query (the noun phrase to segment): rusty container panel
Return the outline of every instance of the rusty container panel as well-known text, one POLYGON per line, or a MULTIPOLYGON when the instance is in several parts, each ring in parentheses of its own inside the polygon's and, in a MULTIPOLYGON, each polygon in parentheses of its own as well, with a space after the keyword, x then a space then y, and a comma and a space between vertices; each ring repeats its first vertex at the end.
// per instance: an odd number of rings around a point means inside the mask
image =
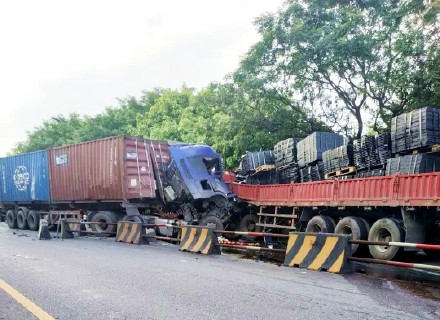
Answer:
POLYGON ((123 201, 142 198, 156 198, 155 190, 154 171, 152 164, 147 140, 128 137, 112 137, 49 150, 50 182, 51 197, 52 201, 123 201))

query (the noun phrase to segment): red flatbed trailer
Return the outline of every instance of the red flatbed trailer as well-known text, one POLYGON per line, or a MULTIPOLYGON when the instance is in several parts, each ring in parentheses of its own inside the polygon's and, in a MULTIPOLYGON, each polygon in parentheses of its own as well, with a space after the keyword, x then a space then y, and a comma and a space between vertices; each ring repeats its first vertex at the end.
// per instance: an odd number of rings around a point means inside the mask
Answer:
MULTIPOLYGON (((410 175, 399 175, 341 180, 331 180, 314 182, 271 185, 256 185, 240 184, 235 182, 230 184, 232 190, 240 200, 255 217, 257 231, 266 231, 276 229, 304 230, 308 232, 349 233, 356 239, 375 241, 400 241, 424 243, 440 243, 440 172, 410 175)), ((397 254, 398 248, 374 246, 370 246, 369 250, 373 257, 390 260, 397 254)))
POLYGON ((333 180, 303 183, 271 185, 254 185, 231 183, 232 190, 239 198, 256 205, 303 207, 328 206, 334 207, 345 206, 366 207, 364 206, 397 207, 403 206, 410 207, 440 207, 440 172, 412 175, 400 175, 377 177, 342 180, 333 180))

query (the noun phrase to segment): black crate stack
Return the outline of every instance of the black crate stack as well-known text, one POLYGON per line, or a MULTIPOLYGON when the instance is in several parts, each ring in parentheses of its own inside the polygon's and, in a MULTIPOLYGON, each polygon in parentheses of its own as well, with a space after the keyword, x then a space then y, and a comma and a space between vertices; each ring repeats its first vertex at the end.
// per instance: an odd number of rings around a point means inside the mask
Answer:
POLYGON ((415 155, 408 155, 400 157, 388 159, 386 171, 386 175, 392 175, 396 173, 405 174, 416 174, 433 172, 440 171, 440 156, 436 155, 428 154, 417 154, 415 155))
POLYGON ((377 154, 378 152, 379 161, 381 165, 386 165, 387 161, 391 156, 391 136, 390 132, 384 132, 377 135, 376 138, 377 154))
POLYGON ((317 181, 324 180, 324 165, 322 161, 318 161, 318 162, 312 165, 307 166, 299 169, 300 173, 300 181, 303 182, 317 181))
POLYGON ((241 164, 241 170, 243 175, 247 175, 250 172, 264 165, 272 165, 275 163, 273 151, 262 151, 258 152, 248 152, 242 157, 241 164))
POLYGON ((300 181, 304 182, 324 180, 324 170, 323 153, 328 150, 334 149, 343 145, 344 144, 344 140, 343 136, 337 134, 326 132, 315 132, 297 143, 297 154, 300 177, 300 181))
POLYGON ((267 171, 263 171, 250 175, 246 178, 246 183, 249 184, 263 185, 270 184, 278 184, 279 182, 279 178, 278 173, 276 169, 272 169, 267 171))
POLYGON ((291 164, 297 162, 297 143, 301 140, 297 138, 290 138, 279 142, 274 146, 274 150, 275 164, 278 166, 282 166, 291 164))
POLYGON ((392 153, 405 153, 409 151, 421 148, 428 147, 435 145, 440 144, 440 110, 432 107, 426 107, 394 117, 391 122, 391 137, 392 153))
POLYGON ((336 148, 344 144, 344 140, 343 136, 334 133, 324 132, 315 132, 304 139, 298 142, 297 146, 297 150, 298 164, 300 168, 310 165, 316 164, 318 161, 322 161, 322 153, 325 151, 336 148))
POLYGON ((381 165, 380 157, 379 155, 377 141, 375 136, 362 136, 360 140, 357 140, 353 142, 354 148, 354 163, 358 171, 359 170, 368 170, 376 167, 381 165))
POLYGON ((279 182, 283 184, 288 183, 295 182, 300 182, 299 167, 295 164, 293 164, 287 167, 278 169, 279 177, 279 182))
POLYGON ((353 144, 348 144, 323 152, 323 158, 324 172, 327 173, 354 165, 353 154, 353 144))

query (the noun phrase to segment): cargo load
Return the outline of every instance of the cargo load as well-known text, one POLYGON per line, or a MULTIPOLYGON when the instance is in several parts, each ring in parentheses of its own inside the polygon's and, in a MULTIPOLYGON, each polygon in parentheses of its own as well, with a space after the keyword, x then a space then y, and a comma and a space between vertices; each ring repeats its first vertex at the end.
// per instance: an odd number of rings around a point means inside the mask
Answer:
POLYGON ((429 147, 440 143, 440 110, 432 107, 427 107, 405 113, 391 119, 391 131, 392 153, 399 153, 416 149, 423 147, 429 147))
POLYGON ((347 167, 352 166, 354 162, 353 157, 353 144, 348 144, 323 152, 323 156, 324 172, 327 173, 347 167))
POLYGON ((429 154, 418 154, 414 155, 408 155, 396 158, 388 159, 386 170, 386 175, 392 175, 397 173, 404 174, 413 174, 428 173, 433 172, 440 171, 440 156, 433 155, 429 154))
POLYGON ((246 153, 242 158, 241 162, 241 166, 242 174, 245 175, 249 174, 249 172, 254 170, 262 166, 267 165, 274 165, 275 163, 274 155, 273 151, 261 151, 259 152, 246 152, 246 153))
POLYGON ((279 182, 283 184, 288 183, 295 182, 293 183, 300 182, 300 177, 299 170, 298 166, 295 164, 284 168, 280 168, 278 169, 279 175, 279 182))
POLYGON ((326 132, 315 132, 308 136, 304 139, 298 142, 297 146, 297 150, 298 164, 300 168, 306 166, 310 164, 314 164, 318 161, 322 161, 322 153, 327 150, 334 149, 344 144, 344 140, 343 136, 334 133, 326 132))
POLYGON ((248 176, 246 179, 246 183, 250 184, 261 185, 274 184, 278 184, 279 182, 279 177, 278 172, 275 168, 266 171, 262 171, 248 176))
POLYGON ((283 140, 274 145, 274 150, 275 164, 278 166, 288 165, 297 162, 297 143, 302 139, 294 138, 288 138, 290 139, 283 140))
POLYGON ((317 163, 304 167, 303 167, 299 169, 300 173, 300 181, 303 182, 307 182, 324 180, 324 165, 322 161, 318 161, 317 163))

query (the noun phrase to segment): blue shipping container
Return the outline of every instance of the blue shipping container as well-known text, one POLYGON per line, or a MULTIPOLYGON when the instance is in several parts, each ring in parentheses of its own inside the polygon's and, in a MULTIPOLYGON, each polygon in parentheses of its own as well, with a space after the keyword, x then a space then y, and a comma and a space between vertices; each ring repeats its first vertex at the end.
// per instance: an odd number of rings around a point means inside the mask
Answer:
POLYGON ((0 201, 5 202, 19 202, 42 201, 49 201, 49 181, 48 158, 48 152, 46 150, 2 158, 0 158, 0 186, 1 190, 0 197, 0 201))

